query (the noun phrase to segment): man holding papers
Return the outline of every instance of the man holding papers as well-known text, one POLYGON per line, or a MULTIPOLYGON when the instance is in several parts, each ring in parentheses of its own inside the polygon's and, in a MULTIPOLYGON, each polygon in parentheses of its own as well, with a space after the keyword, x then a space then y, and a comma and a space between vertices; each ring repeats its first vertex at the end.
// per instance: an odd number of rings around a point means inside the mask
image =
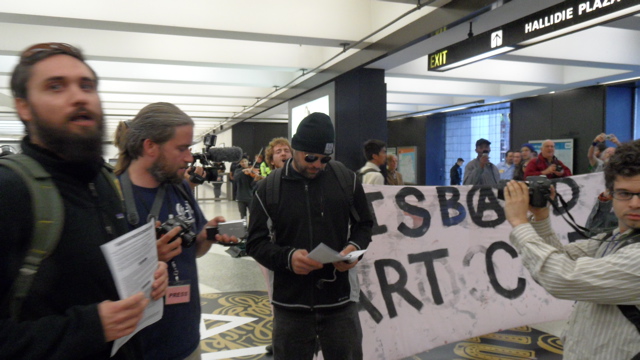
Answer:
POLYGON ((335 135, 331 120, 326 114, 314 113, 302 120, 292 141, 293 157, 286 162, 283 168, 275 170, 260 183, 251 205, 247 253, 272 272, 272 302, 274 306, 274 320, 273 341, 275 359, 312 359, 318 339, 325 359, 362 359, 362 333, 357 310, 359 287, 355 271, 358 261, 339 261, 324 264, 308 257, 309 252, 322 243, 344 256, 354 251, 366 249, 371 240, 372 219, 362 185, 356 179, 355 174, 340 163, 331 160, 335 135), (268 226, 269 218, 273 224, 272 230, 268 226))
MULTIPOLYGON (((22 153, 34 162, 30 169, 40 167, 49 174, 62 202, 64 216, 54 216, 48 221, 63 228, 51 253, 43 259, 24 298, 20 302, 20 312, 9 311, 20 297, 16 288, 26 270, 24 266, 30 247, 47 237, 37 230, 43 221, 34 226, 35 213, 31 208, 43 207, 53 213, 56 196, 35 205, 38 192, 30 192, 24 178, 6 167, 0 167, 0 225, 3 230, 0 245, 0 359, 109 359, 114 341, 130 334, 135 330, 149 301, 141 291, 120 300, 111 272, 99 247, 128 231, 121 199, 116 189, 115 179, 102 160, 103 114, 97 90, 98 78, 77 48, 64 43, 45 43, 32 46, 23 52, 12 74, 11 87, 17 112, 28 133, 21 142, 22 153)), ((150 297, 156 300, 164 296, 167 284, 167 264, 149 263, 155 270, 155 281, 150 277, 146 280, 151 283, 150 297)), ((136 336, 121 347, 112 359, 139 359, 141 355, 140 339, 136 336)), ((39 187, 40 192, 52 191, 44 187, 39 187)))

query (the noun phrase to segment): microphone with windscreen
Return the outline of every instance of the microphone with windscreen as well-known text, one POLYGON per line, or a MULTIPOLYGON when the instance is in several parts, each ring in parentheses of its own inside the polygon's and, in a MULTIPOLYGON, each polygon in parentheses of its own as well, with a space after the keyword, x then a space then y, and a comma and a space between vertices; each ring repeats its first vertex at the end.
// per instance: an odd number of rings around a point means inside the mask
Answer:
POLYGON ((236 162, 242 160, 243 150, 239 147, 212 147, 208 149, 208 160, 212 162, 236 162))

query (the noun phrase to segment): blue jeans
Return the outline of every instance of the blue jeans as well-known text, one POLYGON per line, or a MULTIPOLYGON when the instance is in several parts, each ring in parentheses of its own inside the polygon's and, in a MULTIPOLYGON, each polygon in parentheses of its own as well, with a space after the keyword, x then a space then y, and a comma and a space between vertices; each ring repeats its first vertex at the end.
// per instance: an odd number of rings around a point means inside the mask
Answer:
POLYGON ((362 360, 362 332, 356 303, 352 302, 345 306, 335 309, 326 309, 311 311, 294 311, 274 306, 274 315, 273 348, 275 360, 305 360, 313 358, 316 347, 316 340, 318 340, 325 360, 362 360))

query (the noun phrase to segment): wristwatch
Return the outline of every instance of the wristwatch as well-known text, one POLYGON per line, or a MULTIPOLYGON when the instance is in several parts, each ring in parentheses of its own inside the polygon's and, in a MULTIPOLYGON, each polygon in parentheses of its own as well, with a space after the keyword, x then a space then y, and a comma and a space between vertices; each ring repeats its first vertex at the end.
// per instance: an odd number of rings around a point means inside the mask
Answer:
POLYGON ((600 142, 594 141, 592 144, 593 147, 597 146, 599 143, 600 142))

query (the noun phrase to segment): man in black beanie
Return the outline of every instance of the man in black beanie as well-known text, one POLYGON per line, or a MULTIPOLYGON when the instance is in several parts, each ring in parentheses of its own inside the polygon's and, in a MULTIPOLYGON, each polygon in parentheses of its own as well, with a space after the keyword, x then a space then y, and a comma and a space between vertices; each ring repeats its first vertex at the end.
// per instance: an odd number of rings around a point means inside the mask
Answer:
POLYGON ((363 188, 353 172, 340 163, 330 160, 334 150, 335 133, 331 119, 323 113, 313 113, 303 119, 292 139, 293 157, 286 162, 284 167, 276 170, 260 183, 252 201, 247 252, 271 272, 272 302, 274 310, 273 351, 275 359, 312 359, 318 340, 325 359, 362 359, 362 333, 357 308, 359 288, 354 267, 358 264, 358 260, 351 262, 341 261, 323 264, 308 257, 308 253, 322 243, 344 256, 353 251, 366 249, 371 240, 372 219, 363 188), (348 178, 350 186, 343 186, 348 178))

